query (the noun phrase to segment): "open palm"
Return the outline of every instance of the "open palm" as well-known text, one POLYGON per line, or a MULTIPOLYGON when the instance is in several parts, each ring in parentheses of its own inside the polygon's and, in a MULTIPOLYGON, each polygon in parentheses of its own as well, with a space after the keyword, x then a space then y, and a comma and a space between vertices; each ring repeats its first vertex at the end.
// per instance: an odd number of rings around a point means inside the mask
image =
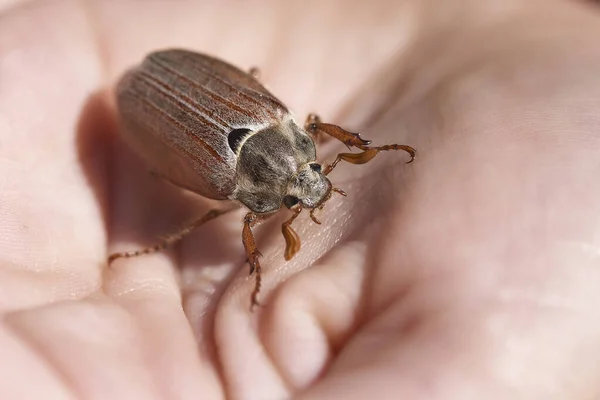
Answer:
MULTIPOLYGON (((0 295, 0 393, 2 398, 167 399, 362 399, 366 398, 453 399, 588 399, 600 396, 597 359, 600 355, 600 325, 597 321, 600 235, 600 142, 599 17, 580 3, 516 1, 504 10, 472 1, 382 1, 351 5, 346 2, 72 1, 0 2, 0 295), (294 223, 304 245, 292 261, 285 263, 279 225, 287 214, 264 224, 256 231, 265 269, 261 308, 248 312, 253 280, 249 277, 240 236, 243 212, 229 214, 202 227, 168 252, 115 262, 111 269, 106 266, 107 253, 144 247, 217 204, 153 178, 120 141, 111 90, 120 74, 151 50, 180 46, 215 55, 244 68, 259 66, 266 86, 295 111, 299 122, 312 110, 378 144, 407 143, 418 149, 418 159, 407 167, 405 154, 385 153, 366 166, 340 165, 331 176, 334 185, 347 191, 348 198, 334 197, 319 216, 323 224, 317 227, 305 214, 294 223)), ((320 149, 319 161, 331 161, 344 145, 327 141, 320 149)))

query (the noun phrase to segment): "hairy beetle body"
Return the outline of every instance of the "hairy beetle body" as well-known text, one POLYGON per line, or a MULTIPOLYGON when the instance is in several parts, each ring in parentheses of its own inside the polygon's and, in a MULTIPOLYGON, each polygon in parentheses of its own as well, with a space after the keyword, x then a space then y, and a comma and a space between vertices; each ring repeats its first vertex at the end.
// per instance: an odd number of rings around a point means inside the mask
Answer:
MULTIPOLYGON (((260 221, 285 206, 294 214, 282 224, 282 232, 286 242, 284 257, 289 261, 300 248, 300 239, 291 226, 303 209, 309 209, 311 220, 320 225, 314 212, 321 209, 334 192, 346 196, 342 190, 333 187, 327 176, 341 160, 357 165, 367 163, 381 151, 404 150, 414 159, 415 151, 411 146, 396 144, 370 147, 370 142, 337 126, 321 122, 317 116, 311 114, 303 128, 297 124, 286 107, 260 84, 253 75, 212 57, 184 50, 173 49, 150 53, 140 65, 126 73, 117 85, 117 103, 124 139, 153 172, 174 184, 209 198, 223 200, 237 200, 251 210, 245 215, 242 237, 251 271, 257 278, 252 296, 252 305, 258 304, 257 298, 261 285, 261 266, 252 228, 260 221), (359 148, 361 153, 339 153, 333 163, 323 168, 316 161, 316 147, 312 135, 325 134, 341 141, 349 148, 359 148)), ((160 244, 143 250, 111 254, 109 263, 121 257, 131 257, 158 251, 179 240, 195 228, 231 210, 212 210, 160 244)))

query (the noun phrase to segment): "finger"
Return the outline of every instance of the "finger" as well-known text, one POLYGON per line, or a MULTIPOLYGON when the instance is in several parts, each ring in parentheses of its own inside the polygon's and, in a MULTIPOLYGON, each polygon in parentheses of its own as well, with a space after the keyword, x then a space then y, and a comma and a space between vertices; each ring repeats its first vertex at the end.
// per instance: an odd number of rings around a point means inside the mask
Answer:
MULTIPOLYGON (((79 136, 81 112, 88 98, 100 84, 102 79, 99 59, 93 49, 93 36, 83 12, 61 2, 50 5, 46 3, 10 8, 2 18, 0 29, 0 73, 2 77, 0 132, 0 218, 3 228, 0 243, 1 288, 0 293, 0 309, 19 309, 90 294, 99 288, 105 238, 102 209, 106 193, 102 188, 106 170, 106 136, 99 139, 79 136)), ((96 118, 95 132, 102 134, 110 123, 96 118)), ((93 114, 107 116, 100 107, 93 114)))

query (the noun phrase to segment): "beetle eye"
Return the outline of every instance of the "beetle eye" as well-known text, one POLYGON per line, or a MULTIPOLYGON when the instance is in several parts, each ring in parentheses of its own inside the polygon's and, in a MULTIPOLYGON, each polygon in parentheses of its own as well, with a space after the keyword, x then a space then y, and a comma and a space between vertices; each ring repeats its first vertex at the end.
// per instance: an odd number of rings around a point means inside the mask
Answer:
POLYGON ((252 130, 244 128, 238 128, 240 129, 235 129, 231 131, 228 135, 228 143, 233 152, 237 154, 241 144, 243 140, 252 130))
POLYGON ((284 197, 283 202, 284 204, 288 209, 298 204, 299 200, 297 197, 288 195, 284 197))
POLYGON ((321 172, 322 168, 320 164, 315 163, 311 163, 310 166, 311 169, 316 172, 321 172))

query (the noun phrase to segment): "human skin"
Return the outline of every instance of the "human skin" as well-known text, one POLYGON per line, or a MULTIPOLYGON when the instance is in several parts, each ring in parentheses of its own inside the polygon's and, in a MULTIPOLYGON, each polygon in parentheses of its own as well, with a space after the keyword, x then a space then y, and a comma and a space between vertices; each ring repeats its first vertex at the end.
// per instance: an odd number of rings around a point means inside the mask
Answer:
MULTIPOLYGON (((600 270, 600 16, 594 6, 574 1, 369 1, 356 6, 342 0, 305 2, 13 1, 0 2, 0 397, 4 399, 366 399, 591 399, 600 397, 600 324, 598 317, 600 270), (304 245, 294 259, 285 263, 279 225, 289 212, 256 228, 264 271, 260 309, 249 313, 249 297, 254 283, 248 272, 241 241, 242 210, 209 223, 166 253, 118 261, 109 269, 104 261, 110 252, 142 248, 217 204, 153 178, 120 141, 112 91, 120 74, 152 50, 175 46, 214 54, 244 68, 261 67, 261 79, 273 93, 292 108, 300 123, 312 110, 378 144, 407 143, 419 150, 415 162, 405 166, 406 154, 387 152, 363 167, 341 163, 331 175, 332 183, 348 192, 348 198, 334 197, 319 215, 321 227, 304 215, 293 224, 304 245)), ((321 147, 318 160, 330 160, 345 147, 330 140, 321 147)))

